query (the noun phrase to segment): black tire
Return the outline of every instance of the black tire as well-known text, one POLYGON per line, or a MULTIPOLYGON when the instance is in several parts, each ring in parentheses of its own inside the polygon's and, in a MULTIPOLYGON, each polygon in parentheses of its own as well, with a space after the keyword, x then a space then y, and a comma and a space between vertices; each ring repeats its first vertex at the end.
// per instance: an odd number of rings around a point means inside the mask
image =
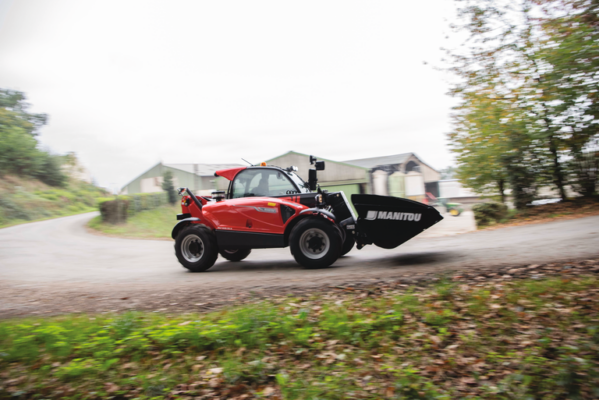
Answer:
POLYGON ((344 256, 352 250, 355 244, 355 237, 349 233, 346 233, 346 237, 344 242, 343 243, 342 250, 340 254, 340 257, 344 256))
POLYGON ((176 255, 180 263, 191 272, 204 272, 213 266, 218 256, 218 249, 214 235, 207 227, 195 224, 191 224, 181 230, 177 236, 175 243, 175 249, 176 255))
POLYGON ((233 262, 237 262, 242 260, 249 256, 250 252, 251 254, 251 249, 235 249, 225 248, 219 250, 219 254, 224 258, 228 260, 233 262))
POLYGON ((289 241, 291 252, 297 262, 301 265, 307 268, 323 268, 332 265, 339 257, 342 247, 342 240, 338 228, 331 223, 319 217, 307 218, 301 221, 295 226, 291 232, 289 241))

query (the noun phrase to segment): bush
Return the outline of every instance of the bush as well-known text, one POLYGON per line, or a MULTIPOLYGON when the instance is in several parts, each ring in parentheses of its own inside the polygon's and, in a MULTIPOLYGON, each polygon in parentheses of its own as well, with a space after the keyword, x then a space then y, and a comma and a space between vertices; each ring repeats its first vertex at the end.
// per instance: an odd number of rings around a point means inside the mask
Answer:
POLYGON ((480 227, 492 224, 497 222, 507 217, 508 213, 508 209, 506 205, 496 202, 489 202, 485 203, 475 204, 472 208, 477 226, 480 227))
POLYGON ((0 197, 0 215, 4 215, 4 219, 8 220, 9 219, 21 219, 27 221, 31 219, 31 217, 27 211, 17 203, 8 198, 0 197))
POLYGON ((115 199, 117 200, 106 201, 100 204, 100 211, 102 218, 103 222, 112 224, 125 223, 127 219, 127 212, 129 204, 129 201, 120 199, 115 199))
MULTIPOLYGON (((164 205, 168 202, 167 192, 159 192, 157 193, 152 193, 134 194, 122 196, 118 196, 118 199, 127 201, 129 202, 127 213, 129 217, 141 211, 152 210, 164 205)), ((102 204, 108 201, 113 201, 116 199, 111 197, 109 198, 101 198, 97 199, 100 212, 102 207, 102 204)))
POLYGON ((64 187, 67 181, 67 176, 63 172, 61 168, 60 157, 44 152, 40 152, 38 156, 39 168, 34 177, 51 186, 60 187, 64 187))

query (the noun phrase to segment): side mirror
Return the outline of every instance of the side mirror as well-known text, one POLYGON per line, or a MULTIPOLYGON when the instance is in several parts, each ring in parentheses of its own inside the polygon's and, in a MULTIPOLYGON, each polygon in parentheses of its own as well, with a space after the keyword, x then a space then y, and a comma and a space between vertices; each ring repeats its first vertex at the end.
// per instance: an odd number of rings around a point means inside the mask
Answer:
POLYGON ((309 156, 310 158, 310 163, 311 165, 315 163, 317 161, 316 157, 315 157, 311 155, 309 156))
POLYGON ((309 169, 309 189, 312 191, 316 190, 318 180, 317 177, 317 170, 315 169, 309 169))
POLYGON ((316 161, 315 164, 316 170, 320 171, 325 170, 325 162, 323 161, 316 161))

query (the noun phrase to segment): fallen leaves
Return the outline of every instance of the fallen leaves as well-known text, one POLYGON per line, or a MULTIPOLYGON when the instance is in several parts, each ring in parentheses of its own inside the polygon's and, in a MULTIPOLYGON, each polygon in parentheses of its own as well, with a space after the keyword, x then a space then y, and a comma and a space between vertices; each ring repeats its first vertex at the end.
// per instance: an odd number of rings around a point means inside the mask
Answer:
MULTIPOLYGON (((273 300, 272 314, 264 313, 268 308, 251 308, 242 320, 235 320, 234 311, 228 310, 210 317, 195 318, 188 315, 166 319, 153 315, 160 323, 138 329, 136 334, 146 334, 148 350, 141 357, 123 356, 108 383, 102 383, 102 390, 111 394, 122 391, 132 398, 143 395, 128 377, 143 376, 160 393, 167 388, 172 396, 239 399, 260 396, 272 399, 284 398, 289 387, 307 382, 321 398, 342 397, 351 392, 353 397, 379 398, 408 397, 404 390, 413 390, 412 396, 486 397, 481 388, 500 384, 531 367, 531 359, 548 366, 532 378, 551 382, 557 371, 574 364, 580 369, 574 374, 592 381, 595 364, 585 361, 589 354, 596 354, 597 346, 592 336, 597 329, 599 305, 599 282, 578 277, 585 268, 594 268, 595 263, 568 263, 568 270, 557 264, 522 267, 504 271, 521 278, 531 271, 560 274, 566 270, 569 278, 544 281, 503 280, 500 272, 486 273, 484 283, 476 281, 476 270, 461 274, 458 283, 445 282, 429 288, 419 286, 407 287, 404 283, 382 284, 368 290, 343 290, 323 295, 298 299, 282 298, 273 300), (583 361, 566 362, 564 356, 583 361), (291 321, 285 329, 280 328, 285 321, 291 321), (207 346, 209 337, 217 338, 207 346), (198 332, 203 332, 207 336, 197 337, 198 332)), ((51 375, 77 364, 46 354, 47 359, 30 364, 13 363, 9 375, 2 371, 5 386, 14 391, 26 384, 17 377, 17 369, 22 367, 21 374, 35 379, 42 365, 54 366, 51 375)), ((114 326, 99 317, 97 321, 85 317, 85 322, 103 327, 114 326)), ((73 389, 71 382, 57 380, 53 385, 63 385, 62 393, 73 389)), ((121 342, 119 349, 127 350, 129 340, 139 340, 134 337, 121 342)), ((86 369, 87 361, 79 363, 86 369)))
POLYGON ((113 393, 119 390, 120 388, 119 386, 113 383, 109 382, 108 382, 104 384, 104 387, 107 393, 113 393))

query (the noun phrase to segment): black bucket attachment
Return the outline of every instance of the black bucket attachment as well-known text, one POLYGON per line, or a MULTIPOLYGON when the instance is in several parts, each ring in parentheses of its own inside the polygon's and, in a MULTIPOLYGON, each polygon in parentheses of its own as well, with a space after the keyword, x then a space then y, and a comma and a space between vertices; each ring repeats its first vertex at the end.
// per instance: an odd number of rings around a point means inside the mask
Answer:
POLYGON ((382 248, 391 249, 397 247, 443 219, 439 212, 433 207, 411 200, 396 197, 360 194, 352 194, 351 199, 358 213, 357 230, 357 242, 359 248, 372 243, 382 248))

